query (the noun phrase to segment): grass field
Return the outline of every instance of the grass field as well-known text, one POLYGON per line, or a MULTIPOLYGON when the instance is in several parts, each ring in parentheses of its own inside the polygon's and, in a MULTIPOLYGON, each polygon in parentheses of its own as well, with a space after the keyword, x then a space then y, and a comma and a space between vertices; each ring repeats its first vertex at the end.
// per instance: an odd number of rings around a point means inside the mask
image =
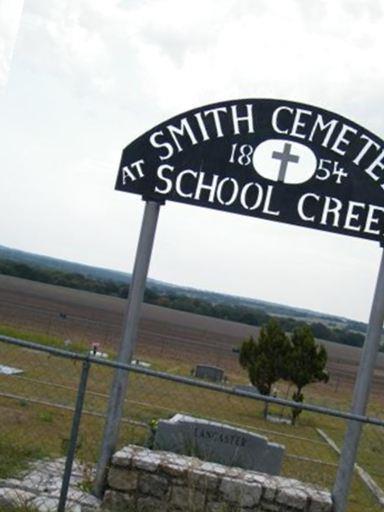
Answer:
MULTIPOLYGON (((203 390, 134 373, 130 378, 128 399, 125 404, 124 418, 137 423, 124 421, 120 436, 119 445, 130 443, 144 444, 148 441, 150 420, 170 417, 176 412, 183 412, 230 423, 266 435, 268 440, 286 445, 282 474, 331 489, 337 468, 338 456, 317 433, 316 428, 322 428, 340 447, 345 427, 345 421, 318 414, 303 413, 297 426, 269 423, 262 419, 262 404, 252 399, 236 397, 208 390, 203 390)), ((23 468, 27 461, 35 458, 60 456, 66 453, 72 415, 81 368, 79 363, 0 343, 0 364, 22 368, 25 372, 18 376, 0 375, 0 478, 11 475, 23 468)), ((105 412, 112 374, 109 368, 93 366, 90 375, 77 456, 80 460, 92 462, 97 460, 104 420, 102 416, 105 412)), ((384 430, 366 425, 359 453, 359 462, 384 489, 384 471, 382 463, 384 452, 384 430)), ((153 368, 183 375, 190 375, 192 360, 181 353, 174 357, 166 350, 151 350, 152 345, 138 345, 137 356, 150 362, 153 368)), ((348 409, 351 388, 348 379, 336 386, 311 385, 305 393, 308 402, 344 409, 348 409)), ((10 324, 0 326, 0 333, 62 347, 67 336, 47 335, 32 322, 30 332, 24 322, 22 328, 15 326, 14 317, 10 324)), ((349 512, 377 511, 381 510, 361 480, 355 477, 350 498, 349 512)), ((231 384, 246 383, 246 376, 236 364, 233 355, 228 352, 231 363, 226 369, 231 384)), ((89 347, 89 333, 83 332, 82 336, 72 336, 71 350, 86 351, 89 347)), ((375 394, 370 404, 370 415, 382 416, 383 398, 375 394)), ((275 406, 271 411, 276 415, 289 415, 289 411, 275 406)), ((278 383, 279 395, 286 397, 286 385, 278 383)), ((51 321, 51 333, 58 331, 51 321)), ((109 344, 109 350, 113 355, 113 346, 109 344)))

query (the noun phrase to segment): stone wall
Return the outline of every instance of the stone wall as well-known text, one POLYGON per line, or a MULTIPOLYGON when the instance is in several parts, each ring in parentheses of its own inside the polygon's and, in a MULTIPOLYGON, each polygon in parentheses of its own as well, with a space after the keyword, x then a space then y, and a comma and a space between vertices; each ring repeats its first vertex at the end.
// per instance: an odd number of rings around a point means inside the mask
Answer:
POLYGON ((171 512, 177 511, 200 512, 332 512, 331 498, 329 493, 292 479, 283 478, 202 461, 195 458, 162 451, 155 451, 131 445, 114 454, 108 477, 108 484, 103 503, 104 511, 171 512))

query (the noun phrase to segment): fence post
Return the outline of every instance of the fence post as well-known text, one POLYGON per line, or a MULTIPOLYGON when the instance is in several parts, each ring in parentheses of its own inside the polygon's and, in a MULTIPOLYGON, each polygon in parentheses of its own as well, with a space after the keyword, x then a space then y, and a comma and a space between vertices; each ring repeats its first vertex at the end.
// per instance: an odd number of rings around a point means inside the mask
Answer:
MULTIPOLYGON (((140 311, 143 299, 149 266, 161 203, 147 200, 145 208, 130 286, 124 321, 123 338, 118 357, 118 362, 127 363, 131 361, 137 334, 140 311)), ((113 452, 116 446, 128 381, 128 371, 121 369, 117 369, 114 376, 108 406, 107 417, 104 429, 101 450, 98 462, 93 490, 94 494, 100 498, 104 489, 106 470, 113 452)))
MULTIPOLYGON (((383 249, 379 270, 368 326, 365 342, 362 352, 357 376, 354 389, 351 413, 359 415, 364 415, 367 407, 371 385, 374 373, 374 369, 381 338, 384 316, 384 251, 383 249)), ((335 512, 345 512, 349 490, 353 474, 359 441, 362 429, 362 423, 354 420, 349 420, 347 426, 347 430, 344 438, 339 465, 333 490, 333 494, 334 508, 335 512)))
POLYGON ((82 367, 82 371, 78 388, 76 403, 72 424, 68 450, 66 460, 58 507, 57 512, 64 512, 72 470, 77 444, 78 435, 82 412, 86 390, 87 383, 90 366, 89 360, 84 360, 82 367))

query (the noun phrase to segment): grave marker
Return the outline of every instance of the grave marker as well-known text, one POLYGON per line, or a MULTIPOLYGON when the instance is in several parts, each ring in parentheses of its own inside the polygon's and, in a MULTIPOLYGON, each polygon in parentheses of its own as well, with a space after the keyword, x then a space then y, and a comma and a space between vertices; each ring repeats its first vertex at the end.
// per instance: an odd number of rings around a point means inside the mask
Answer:
POLYGON ((215 422, 176 413, 170 420, 159 420, 154 443, 154 449, 171 451, 181 454, 195 456, 203 460, 220 463, 229 466, 233 466, 274 475, 280 474, 281 466, 285 447, 275 443, 269 443, 266 437, 222 423, 215 422))
POLYGON ((213 382, 222 382, 224 379, 224 369, 213 366, 207 365, 202 365, 198 364, 194 372, 194 376, 197 378, 209 380, 213 382))
POLYGON ((0 365, 0 374, 5 375, 15 375, 19 374, 24 373, 24 371, 20 369, 4 365, 0 365))
POLYGON ((241 391, 253 394, 260 394, 260 392, 256 386, 250 385, 237 385, 233 388, 237 391, 241 391))

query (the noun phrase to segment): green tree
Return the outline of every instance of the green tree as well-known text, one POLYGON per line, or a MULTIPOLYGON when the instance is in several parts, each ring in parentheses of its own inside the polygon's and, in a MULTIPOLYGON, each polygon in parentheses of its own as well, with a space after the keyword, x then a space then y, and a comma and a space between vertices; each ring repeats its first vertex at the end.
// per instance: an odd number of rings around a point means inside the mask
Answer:
MULTIPOLYGON (((311 383, 320 382, 327 382, 329 377, 325 369, 327 361, 327 353, 325 347, 316 343, 313 332, 309 326, 304 325, 295 329, 290 339, 289 355, 287 361, 287 373, 286 378, 292 382, 296 387, 292 399, 297 402, 303 402, 304 398, 302 391, 305 386, 311 383)), ((294 425, 298 417, 301 413, 303 409, 292 409, 292 424, 294 425)))
MULTIPOLYGON (((289 348, 289 341, 279 324, 275 319, 271 319, 267 324, 261 328, 259 336, 256 342, 252 336, 243 342, 240 349, 239 360, 240 364, 248 373, 250 382, 258 389, 261 394, 266 395, 271 394, 273 384, 286 375, 286 366, 287 352, 289 348)), ((265 401, 264 412, 264 418, 266 418, 268 413, 268 403, 265 401)))

